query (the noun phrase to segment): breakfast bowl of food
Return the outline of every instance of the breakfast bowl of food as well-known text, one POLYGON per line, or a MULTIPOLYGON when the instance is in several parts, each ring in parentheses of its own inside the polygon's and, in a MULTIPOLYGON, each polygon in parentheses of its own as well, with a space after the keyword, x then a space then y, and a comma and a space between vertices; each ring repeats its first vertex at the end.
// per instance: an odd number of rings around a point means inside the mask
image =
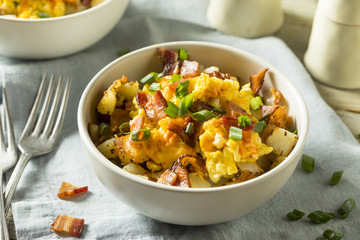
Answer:
POLYGON ((278 192, 291 176, 301 156, 308 130, 308 112, 303 98, 292 82, 271 64, 254 55, 240 49, 214 43, 185 41, 157 44, 128 53, 107 65, 89 82, 80 99, 77 118, 80 137, 84 151, 95 173, 104 186, 116 197, 142 214, 164 222, 183 225, 201 225, 214 224, 235 219, 248 213, 265 203, 278 192))
POLYGON ((123 14, 130 0, 36 0, 0 0, 0 27, 1 31, 0 40, 0 55, 24 59, 46 59, 60 57, 72 54, 87 48, 102 39, 116 24, 123 14))

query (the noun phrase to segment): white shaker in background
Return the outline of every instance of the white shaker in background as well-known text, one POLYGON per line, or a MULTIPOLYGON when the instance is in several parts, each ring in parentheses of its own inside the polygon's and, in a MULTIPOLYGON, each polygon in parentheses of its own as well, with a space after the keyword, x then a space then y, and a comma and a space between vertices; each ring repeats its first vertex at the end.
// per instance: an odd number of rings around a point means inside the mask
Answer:
POLYGON ((304 62, 308 70, 315 79, 328 85, 335 87, 346 89, 353 89, 360 88, 360 0, 319 0, 315 15, 311 34, 308 47, 304 57, 304 62))
POLYGON ((210 0, 207 12, 207 19, 212 26, 222 32, 247 38, 254 38, 272 34, 280 28, 283 22, 282 0, 210 0))

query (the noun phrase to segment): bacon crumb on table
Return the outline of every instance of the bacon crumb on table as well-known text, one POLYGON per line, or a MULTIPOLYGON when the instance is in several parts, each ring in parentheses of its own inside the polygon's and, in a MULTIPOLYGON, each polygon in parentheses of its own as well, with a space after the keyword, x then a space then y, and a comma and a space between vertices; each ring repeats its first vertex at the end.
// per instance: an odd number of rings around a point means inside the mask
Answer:
POLYGON ((78 194, 83 193, 89 190, 87 186, 83 187, 81 187, 75 186, 69 183, 65 182, 63 182, 61 188, 60 188, 58 193, 58 197, 62 199, 66 199, 66 198, 75 196, 78 194))
POLYGON ((51 230, 54 230, 58 232, 65 232, 71 234, 71 235, 76 237, 80 237, 82 233, 84 225, 84 219, 77 218, 64 215, 59 215, 54 222, 51 227, 51 230))

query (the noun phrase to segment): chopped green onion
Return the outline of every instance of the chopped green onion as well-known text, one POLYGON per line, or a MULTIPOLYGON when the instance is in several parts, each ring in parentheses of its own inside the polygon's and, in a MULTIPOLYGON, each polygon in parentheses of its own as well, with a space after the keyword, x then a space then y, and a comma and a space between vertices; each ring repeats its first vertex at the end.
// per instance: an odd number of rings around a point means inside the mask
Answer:
POLYGON ((244 128, 251 125, 252 123, 252 122, 249 116, 245 115, 241 115, 243 116, 239 116, 238 119, 239 124, 241 128, 244 128))
POLYGON ((253 131, 258 133, 262 133, 262 132, 265 128, 266 127, 266 123, 265 121, 262 121, 255 123, 253 131))
POLYGON ((232 126, 231 125, 229 132, 229 138, 237 141, 241 141, 242 139, 242 129, 232 126))
POLYGON ((296 209, 295 209, 291 212, 290 212, 286 215, 289 219, 294 221, 297 220, 301 219, 305 214, 305 213, 296 209))
POLYGON ((360 140, 360 132, 357 136, 360 140))
POLYGON ((149 85, 154 82, 158 80, 161 76, 162 78, 162 73, 158 73, 160 74, 153 72, 150 73, 140 80, 141 83, 145 84, 149 84, 149 85))
POLYGON ((298 133, 298 129, 289 129, 290 132, 297 135, 298 133))
POLYGON ((343 238, 344 234, 341 232, 330 230, 326 230, 327 231, 324 231, 323 236, 323 238, 324 236, 326 240, 339 240, 343 238))
POLYGON ((99 129, 99 134, 102 136, 108 136, 110 132, 110 128, 108 124, 103 122, 101 124, 100 122, 99 129))
POLYGON ((216 114, 212 113, 211 111, 205 110, 201 110, 201 111, 193 113, 192 115, 194 119, 200 122, 205 122, 213 118, 217 118, 216 114))
POLYGON ((176 96, 177 98, 181 98, 187 95, 188 95, 188 87, 190 83, 190 82, 191 81, 187 80, 183 82, 179 82, 179 83, 176 89, 176 96))
POLYGON ((265 114, 261 119, 260 117, 259 121, 263 121, 264 120, 271 115, 269 114, 271 113, 269 113, 265 114))
POLYGON ((39 18, 50 18, 50 15, 48 13, 44 12, 38 12, 38 14, 37 14, 39 18))
POLYGON ((134 141, 145 141, 150 138, 151 134, 151 131, 147 129, 138 129, 140 130, 133 131, 131 134, 131 139, 134 141), (140 137, 139 135, 140 133, 140 137))
POLYGON ((334 172, 329 182, 330 185, 335 185, 339 183, 342 177, 343 171, 338 171, 340 172, 334 172))
POLYGON ((301 165, 303 169, 309 172, 313 172, 313 171, 315 164, 315 159, 305 154, 302 155, 302 160, 301 165))
POLYGON ((188 54, 186 50, 182 48, 180 48, 178 54, 178 59, 181 60, 187 60, 188 58, 188 54))
POLYGON ((171 78, 170 81, 170 82, 174 83, 181 80, 182 76, 178 74, 174 73, 171 78))
POLYGON ((119 56, 119 57, 124 55, 130 52, 130 50, 128 49, 125 49, 118 51, 117 55, 119 56))
POLYGON ((256 96, 258 97, 255 97, 251 99, 250 98, 249 104, 252 110, 258 110, 263 104, 262 100, 260 96, 256 96))
POLYGON ((223 110, 216 107, 212 107, 211 111, 212 109, 212 111, 220 114, 224 114, 227 112, 223 110))
POLYGON ((307 217, 314 222, 319 224, 328 222, 329 221, 334 218, 334 214, 321 211, 320 209, 309 214, 307 217))
POLYGON ((355 202, 354 199, 350 198, 346 200, 345 200, 341 207, 337 212, 339 217, 343 219, 347 218, 348 217, 350 212, 352 211, 355 206, 355 202))
POLYGON ((130 134, 130 131, 126 131, 128 132, 123 131, 123 127, 126 126, 130 127, 129 122, 124 122, 124 123, 120 125, 119 129, 121 134, 126 135, 130 134))
POLYGON ((188 110, 192 105, 193 101, 193 93, 192 93, 190 94, 189 94, 184 97, 180 100, 179 109, 179 116, 183 116, 188 110))
POLYGON ((193 129, 193 124, 194 126, 193 122, 189 122, 187 125, 185 132, 185 133, 190 135, 191 133, 192 135, 193 129))
POLYGON ((153 93, 157 91, 157 90, 161 90, 161 84, 159 83, 154 82, 150 85, 149 90, 149 92, 153 93))
POLYGON ((176 118, 178 116, 179 110, 178 106, 170 101, 168 101, 168 106, 164 111, 166 114, 173 118, 176 118))

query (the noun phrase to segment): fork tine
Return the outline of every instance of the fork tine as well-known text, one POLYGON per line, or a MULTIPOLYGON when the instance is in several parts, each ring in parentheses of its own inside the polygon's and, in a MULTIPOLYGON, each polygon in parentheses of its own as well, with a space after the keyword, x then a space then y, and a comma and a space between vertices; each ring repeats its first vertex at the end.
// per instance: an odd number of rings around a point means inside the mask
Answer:
POLYGON ((56 138, 60 135, 60 131, 58 130, 61 130, 65 115, 67 106, 69 104, 67 104, 69 96, 71 82, 70 78, 67 78, 63 94, 63 96, 56 121, 53 131, 51 135, 52 138, 56 138))
POLYGON ((44 96, 42 108, 40 114, 39 112, 39 117, 35 127, 33 131, 33 133, 36 137, 42 131, 43 125, 47 115, 47 113, 49 106, 53 90, 54 80, 54 74, 52 74, 50 78, 50 79, 45 97, 44 96))
POLYGON ((30 114, 27 122, 25 126, 22 134, 20 138, 21 140, 22 138, 22 137, 26 135, 30 132, 31 132, 34 126, 36 120, 36 116, 38 112, 40 106, 41 100, 43 96, 46 79, 46 74, 44 74, 38 90, 38 92, 35 100, 30 114))
POLYGON ((49 135, 51 132, 54 121, 55 115, 58 105, 60 97, 60 93, 62 88, 63 82, 62 76, 60 74, 59 78, 55 94, 52 105, 50 109, 49 115, 43 132, 44 135, 49 135))
POLYGON ((8 149, 13 152, 16 150, 15 141, 13 127, 10 112, 8 104, 7 93, 5 87, 3 87, 3 100, 5 112, 5 118, 7 131, 8 141, 8 149))

